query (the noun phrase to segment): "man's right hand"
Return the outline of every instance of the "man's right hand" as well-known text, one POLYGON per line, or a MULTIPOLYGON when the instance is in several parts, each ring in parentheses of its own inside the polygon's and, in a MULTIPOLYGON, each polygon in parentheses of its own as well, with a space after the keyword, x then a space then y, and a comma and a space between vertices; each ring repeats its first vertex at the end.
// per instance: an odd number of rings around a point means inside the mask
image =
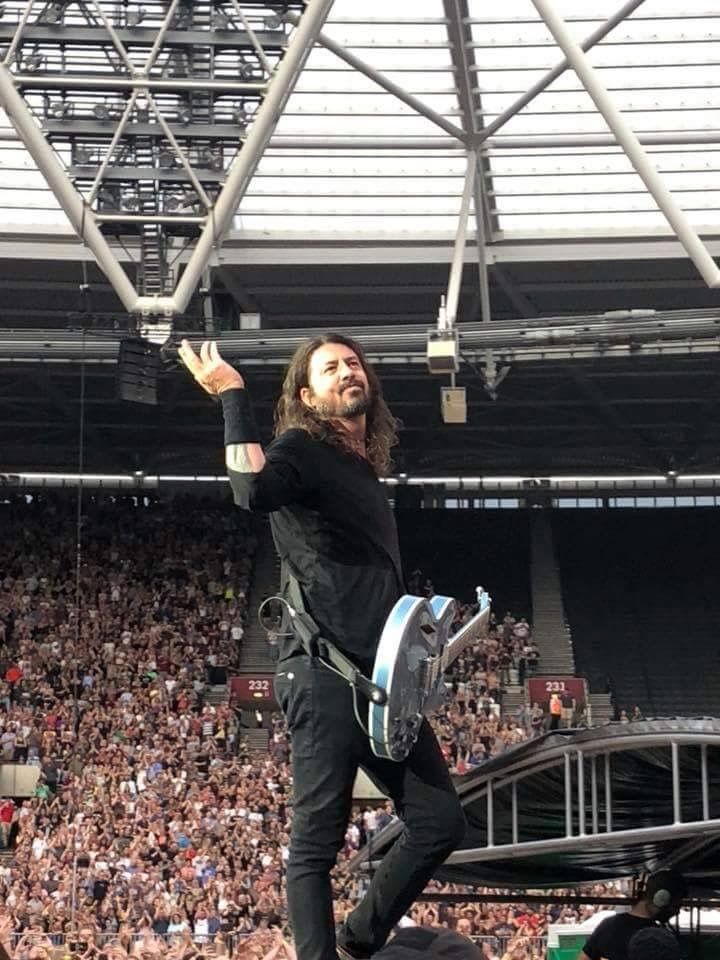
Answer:
POLYGON ((217 396, 225 390, 244 387, 245 383, 239 372, 220 356, 216 341, 205 341, 201 346, 199 355, 195 353, 188 340, 183 340, 178 350, 179 357, 198 383, 212 396, 217 396))

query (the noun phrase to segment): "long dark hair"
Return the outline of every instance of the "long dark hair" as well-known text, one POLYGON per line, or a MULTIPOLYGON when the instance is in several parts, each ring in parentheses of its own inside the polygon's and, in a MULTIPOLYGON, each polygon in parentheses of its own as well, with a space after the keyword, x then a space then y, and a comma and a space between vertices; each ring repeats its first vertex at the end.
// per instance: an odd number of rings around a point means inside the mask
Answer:
POLYGON ((366 417, 366 457, 378 476, 385 475, 392 469, 391 449, 397 442, 398 421, 393 417, 383 397, 381 384, 367 360, 361 347, 354 339, 341 334, 330 333, 317 336, 305 342, 297 349, 290 362, 284 379, 281 396, 278 401, 275 413, 275 437, 292 428, 305 430, 313 436, 341 447, 351 453, 355 452, 343 431, 336 428, 331 421, 322 418, 302 401, 300 395, 301 388, 310 387, 309 374, 311 357, 318 348, 326 344, 339 344, 347 347, 355 353, 366 375, 370 392, 370 404, 366 417))

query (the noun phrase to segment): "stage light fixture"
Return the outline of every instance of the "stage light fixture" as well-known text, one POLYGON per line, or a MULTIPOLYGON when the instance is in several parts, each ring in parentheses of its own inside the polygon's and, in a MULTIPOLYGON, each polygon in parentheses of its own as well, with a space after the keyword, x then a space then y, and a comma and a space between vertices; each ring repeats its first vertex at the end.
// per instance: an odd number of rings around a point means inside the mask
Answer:
POLYGON ((249 81, 253 79, 255 71, 255 67, 249 63, 243 63, 239 69, 239 76, 241 80, 245 81, 249 81))
POLYGON ((84 166, 92 165, 93 162, 92 157, 92 152, 88 147, 82 146, 76 146, 73 150, 73 161, 75 165, 84 166))
POLYGON ((279 15, 275 14, 265 18, 264 23, 265 30, 274 31, 281 29, 283 24, 282 18, 279 15))
POLYGON ((188 105, 179 109, 178 114, 178 119, 183 125, 188 126, 192 122, 193 118, 192 111, 188 105))
POLYGON ((175 15, 174 28, 179 30, 191 28, 193 19, 193 11, 191 5, 179 7, 175 15))
POLYGON ((42 66, 45 61, 45 57, 36 52, 25 56, 22 61, 24 69, 28 72, 35 72, 42 66))
POLYGON ((97 200, 97 208, 99 212, 117 212, 120 208, 120 193, 119 188, 105 186, 99 189, 97 200))
POLYGON ((142 23, 148 13, 144 7, 141 6, 128 12, 127 19, 127 24, 130 29, 138 26, 142 23))
POLYGON ((230 21, 227 15, 223 12, 218 10, 214 14, 212 22, 213 29, 218 30, 228 30, 230 26, 230 21))
POLYGON ((132 213, 137 212, 140 208, 140 199, 137 194, 128 192, 122 195, 120 204, 121 210, 132 213))
POLYGON ((200 164, 203 166, 216 172, 221 172, 224 168, 222 153, 209 147, 202 149, 199 156, 200 164))
POLYGON ((40 17, 40 23, 56 24, 61 23, 63 19, 65 4, 60 2, 50 4, 40 17))
POLYGON ((147 101, 142 101, 138 100, 136 106, 136 121, 139 123, 148 123, 150 119, 150 109, 147 101))
POLYGON ((234 122, 238 125, 243 127, 247 125, 249 116, 244 104, 238 104, 234 109, 232 114, 234 122))
POLYGON ((67 101, 55 101, 50 104, 48 112, 52 119, 59 120, 70 119, 74 113, 74 104, 67 101))
POLYGON ((111 117, 110 111, 107 104, 96 104, 93 108, 93 114, 96 119, 103 122, 109 121, 111 117))
POLYGON ((198 205, 198 198, 193 192, 180 192, 166 195, 164 199, 165 211, 173 213, 180 213, 197 210, 198 205))
POLYGON ((158 155, 158 165, 163 169, 173 169, 176 165, 177 159, 175 154, 171 151, 167 149, 161 149, 158 155))

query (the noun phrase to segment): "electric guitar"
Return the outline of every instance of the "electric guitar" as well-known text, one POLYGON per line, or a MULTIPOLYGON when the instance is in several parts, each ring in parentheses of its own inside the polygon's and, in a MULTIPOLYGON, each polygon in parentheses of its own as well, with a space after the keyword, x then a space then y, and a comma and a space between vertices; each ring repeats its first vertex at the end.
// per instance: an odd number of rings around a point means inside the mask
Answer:
POLYGON ((452 598, 435 595, 431 600, 406 594, 398 600, 389 615, 382 633, 375 659, 372 683, 386 693, 383 703, 369 701, 368 725, 371 747, 376 756, 400 762, 408 756, 417 739, 423 717, 441 704, 446 691, 443 674, 466 646, 487 636, 490 613, 489 598, 486 593, 484 605, 475 616, 450 637, 450 630, 457 606, 452 598))

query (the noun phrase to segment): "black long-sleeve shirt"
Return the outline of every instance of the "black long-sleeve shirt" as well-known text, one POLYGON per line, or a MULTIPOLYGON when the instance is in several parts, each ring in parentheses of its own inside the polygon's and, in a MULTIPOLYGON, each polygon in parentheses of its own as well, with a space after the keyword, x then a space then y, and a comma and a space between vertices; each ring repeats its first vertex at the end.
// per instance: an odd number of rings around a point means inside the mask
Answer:
MULTIPOLYGON (((306 609, 317 623, 323 636, 334 643, 364 669, 370 669, 385 621, 396 600, 404 592, 395 518, 382 485, 367 461, 295 428, 279 436, 265 451, 266 463, 259 473, 228 471, 236 503, 247 510, 269 512, 273 536, 281 561, 300 583, 306 609)), ((285 645, 283 657, 292 651, 285 645)))

